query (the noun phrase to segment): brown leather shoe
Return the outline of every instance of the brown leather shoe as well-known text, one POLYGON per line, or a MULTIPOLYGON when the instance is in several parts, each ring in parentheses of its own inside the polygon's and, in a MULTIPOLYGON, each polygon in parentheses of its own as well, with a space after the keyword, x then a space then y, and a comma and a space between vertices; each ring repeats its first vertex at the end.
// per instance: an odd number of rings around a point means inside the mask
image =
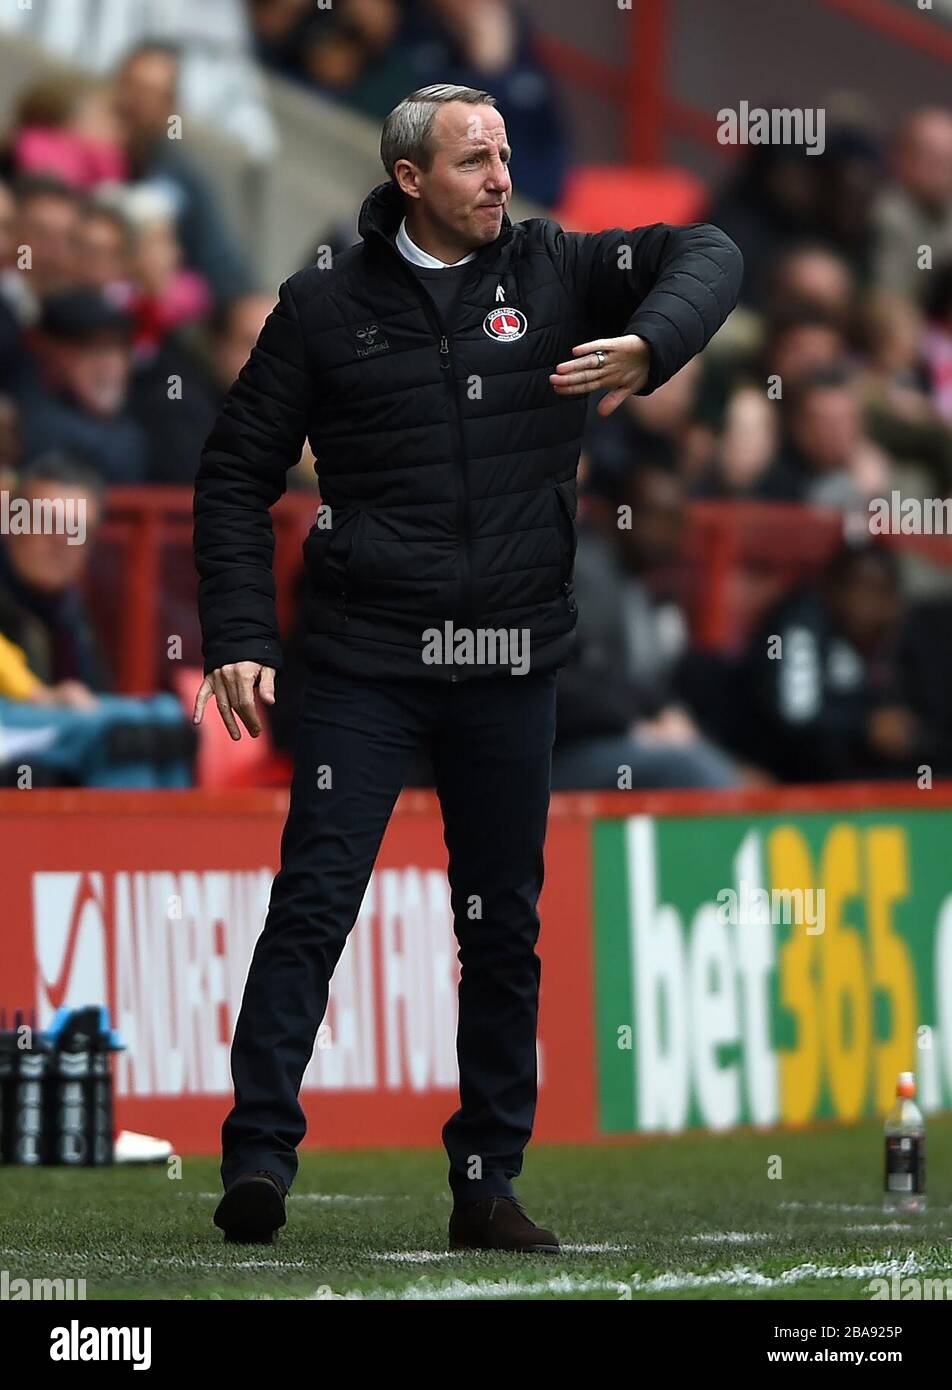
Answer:
POLYGON ((213 1219, 216 1226, 224 1230, 224 1240, 239 1243, 272 1244, 276 1230, 286 1223, 285 1201, 286 1189, 280 1178, 268 1171, 262 1170, 254 1173, 242 1174, 231 1183, 217 1207, 213 1219))
POLYGON ((533 1224, 516 1197, 493 1196, 470 1202, 455 1204, 449 1222, 449 1250, 476 1249, 506 1250, 527 1253, 559 1253, 560 1247, 557 1237, 550 1231, 533 1224))

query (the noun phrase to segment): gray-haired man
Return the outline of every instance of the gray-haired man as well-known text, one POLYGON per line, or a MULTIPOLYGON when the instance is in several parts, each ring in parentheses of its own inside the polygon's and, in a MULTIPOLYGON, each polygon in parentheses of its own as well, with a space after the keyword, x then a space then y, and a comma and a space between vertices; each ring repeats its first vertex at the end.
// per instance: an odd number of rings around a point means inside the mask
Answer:
POLYGON ((576 469, 588 393, 603 390, 602 412, 662 384, 707 342, 735 304, 742 268, 737 247, 714 227, 618 229, 594 235, 568 234, 547 218, 512 224, 505 211, 511 192, 505 124, 489 93, 437 85, 412 94, 387 117, 380 148, 389 179, 367 196, 359 221, 361 243, 338 257, 332 271, 309 268, 290 276, 208 439, 196 484, 195 535, 206 673, 195 715, 213 695, 233 738, 261 728, 253 691, 270 703, 280 659, 271 569, 272 529, 268 514, 307 438, 320 462, 320 482, 334 525, 316 524, 304 546, 310 585, 310 676, 298 729, 291 805, 265 927, 254 954, 232 1049, 235 1103, 223 1127, 223 1199, 214 1219, 230 1239, 269 1240, 281 1223, 305 1125, 297 1094, 327 1002, 329 980, 355 920, 406 768, 421 747, 430 749, 448 848, 451 901, 461 964, 457 1047, 461 1105, 443 1128, 452 1194, 450 1247, 554 1251, 558 1239, 529 1220, 513 1193, 536 1107, 536 1032, 540 963, 535 951, 555 714, 555 680, 573 642, 576 469))

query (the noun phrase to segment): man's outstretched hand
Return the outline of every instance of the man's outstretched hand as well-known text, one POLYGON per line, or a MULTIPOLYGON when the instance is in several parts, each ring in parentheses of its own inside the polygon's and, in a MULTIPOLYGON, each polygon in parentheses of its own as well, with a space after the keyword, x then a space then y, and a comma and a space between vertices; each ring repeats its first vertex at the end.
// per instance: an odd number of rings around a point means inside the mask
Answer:
POLYGON ((609 393, 598 403, 598 413, 604 416, 610 414, 630 395, 643 387, 649 377, 650 349, 646 341, 634 334, 586 342, 573 348, 573 359, 559 364, 549 379, 559 396, 579 395, 604 390, 609 393), (603 359, 596 356, 599 352, 603 354, 603 359))
POLYGON ((260 734, 262 725, 255 702, 254 693, 256 685, 261 699, 270 706, 274 704, 274 686, 275 670, 252 661, 245 661, 218 667, 206 676, 197 694, 193 716, 193 724, 201 724, 205 705, 213 695, 221 717, 232 738, 239 741, 241 734, 235 716, 236 714, 253 738, 260 734))

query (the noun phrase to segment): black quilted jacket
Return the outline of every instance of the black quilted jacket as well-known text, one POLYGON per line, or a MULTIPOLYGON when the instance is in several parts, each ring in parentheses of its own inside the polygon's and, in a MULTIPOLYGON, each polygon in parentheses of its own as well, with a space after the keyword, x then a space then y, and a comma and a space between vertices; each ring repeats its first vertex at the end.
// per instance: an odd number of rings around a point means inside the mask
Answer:
POLYGON ((546 218, 504 223, 498 239, 477 251, 457 302, 454 322, 442 323, 427 292, 393 245, 402 212, 399 191, 389 183, 372 190, 358 221, 362 241, 337 257, 332 270, 308 266, 288 279, 205 444, 194 490, 194 534, 205 671, 244 659, 281 667, 272 572, 273 533, 269 514, 307 437, 317 461, 324 511, 303 546, 309 581, 308 658, 366 677, 406 676, 459 681, 509 667, 488 661, 468 666, 425 663, 426 633, 492 629, 527 634, 533 672, 562 666, 571 649, 577 612, 573 596, 577 462, 587 397, 557 398, 547 377, 577 344, 599 337, 636 333, 651 345, 651 371, 643 395, 665 382, 705 345, 736 303, 742 272, 741 254, 725 234, 711 225, 666 226, 573 235, 546 218))

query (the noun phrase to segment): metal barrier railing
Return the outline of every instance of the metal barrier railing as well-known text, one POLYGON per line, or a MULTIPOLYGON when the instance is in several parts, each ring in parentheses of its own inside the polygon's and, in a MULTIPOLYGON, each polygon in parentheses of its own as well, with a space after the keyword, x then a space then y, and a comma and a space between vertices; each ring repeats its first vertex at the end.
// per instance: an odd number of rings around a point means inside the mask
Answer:
MULTIPOLYGON (((138 694, 169 686, 169 642, 178 637, 175 658, 191 666, 200 662, 200 637, 196 604, 197 582, 192 555, 192 489, 186 488, 115 487, 109 491, 105 517, 86 581, 87 594, 112 665, 117 690, 138 694)), ((766 606, 794 583, 817 576, 844 539, 843 517, 839 511, 772 503, 706 501, 689 503, 678 584, 696 643, 723 651, 737 645, 766 606)), ((290 624, 303 563, 301 547, 321 504, 315 493, 288 492, 271 511, 275 540, 274 566, 279 624, 284 632, 290 624)), ((895 535, 883 539, 901 548, 913 549, 952 569, 952 535, 895 535)))

